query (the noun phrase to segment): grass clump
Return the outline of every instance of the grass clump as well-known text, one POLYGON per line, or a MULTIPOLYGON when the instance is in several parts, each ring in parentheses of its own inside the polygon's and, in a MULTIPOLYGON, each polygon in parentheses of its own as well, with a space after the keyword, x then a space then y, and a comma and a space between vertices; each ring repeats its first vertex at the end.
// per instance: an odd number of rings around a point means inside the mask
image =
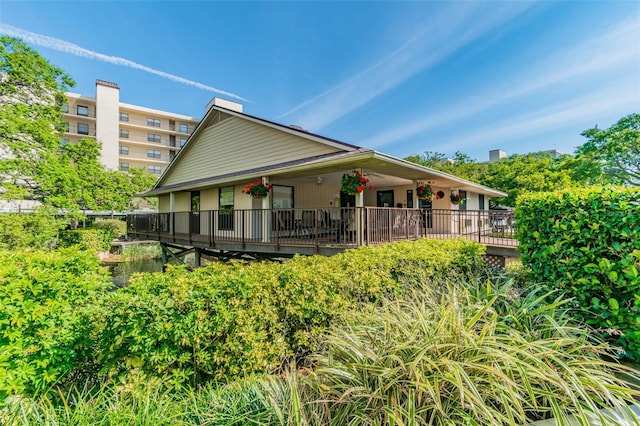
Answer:
POLYGON ((346 325, 328 332, 326 352, 317 357, 317 379, 325 399, 331 402, 330 419, 332 424, 378 425, 383 424, 439 425, 466 424, 515 425, 553 417, 560 421, 574 415, 583 425, 594 419, 605 425, 618 425, 620 420, 607 417, 599 410, 606 407, 618 409, 624 419, 640 424, 627 407, 640 392, 622 379, 622 374, 638 373, 621 365, 603 360, 612 351, 606 344, 593 339, 593 332, 574 325, 560 298, 549 304, 542 302, 551 295, 531 290, 520 294, 508 281, 496 287, 495 282, 476 279, 470 282, 448 281, 441 286, 426 285, 415 288, 400 300, 390 300, 382 306, 351 318, 346 325))

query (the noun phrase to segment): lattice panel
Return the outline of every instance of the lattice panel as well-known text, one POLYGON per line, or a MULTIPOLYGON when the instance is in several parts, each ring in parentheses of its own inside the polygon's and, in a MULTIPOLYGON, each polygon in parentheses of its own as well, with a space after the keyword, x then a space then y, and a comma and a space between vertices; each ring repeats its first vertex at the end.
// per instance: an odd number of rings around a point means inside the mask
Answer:
POLYGON ((505 267, 505 259, 503 256, 489 255, 485 255, 484 258, 485 264, 490 267, 498 268, 502 268, 501 269, 505 267))

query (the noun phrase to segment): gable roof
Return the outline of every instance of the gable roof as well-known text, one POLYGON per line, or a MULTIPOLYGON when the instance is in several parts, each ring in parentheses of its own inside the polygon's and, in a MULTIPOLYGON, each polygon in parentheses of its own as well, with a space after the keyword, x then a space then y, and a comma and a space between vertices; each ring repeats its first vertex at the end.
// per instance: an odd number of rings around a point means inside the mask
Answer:
POLYGON ((287 126, 213 104, 186 143, 152 189, 142 196, 153 196, 176 191, 234 184, 264 176, 292 177, 337 171, 360 167, 377 172, 410 180, 425 180, 425 175, 440 180, 443 186, 451 186, 502 198, 506 193, 386 154, 312 133, 298 127, 287 126), (216 163, 215 169, 209 171, 206 162, 215 157, 218 151, 227 156, 224 164, 216 163), (283 155, 271 152, 289 147, 283 162, 283 155), (241 156, 247 151, 255 156, 247 161, 241 156), (179 167, 184 162, 190 163, 189 167, 179 167))

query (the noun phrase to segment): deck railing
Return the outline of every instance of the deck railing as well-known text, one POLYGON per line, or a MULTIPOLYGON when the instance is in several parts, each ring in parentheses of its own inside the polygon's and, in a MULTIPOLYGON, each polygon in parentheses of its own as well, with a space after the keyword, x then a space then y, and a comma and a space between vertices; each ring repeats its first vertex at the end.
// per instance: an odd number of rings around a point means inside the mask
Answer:
POLYGON ((512 211, 486 210, 444 210, 364 207, 360 208, 344 208, 310 209, 228 210, 213 210, 189 212, 132 214, 127 216, 128 233, 132 238, 202 244, 213 247, 222 242, 271 244, 276 245, 326 246, 350 247, 421 238, 465 238, 489 245, 514 247, 518 244, 514 237, 515 225, 512 211))

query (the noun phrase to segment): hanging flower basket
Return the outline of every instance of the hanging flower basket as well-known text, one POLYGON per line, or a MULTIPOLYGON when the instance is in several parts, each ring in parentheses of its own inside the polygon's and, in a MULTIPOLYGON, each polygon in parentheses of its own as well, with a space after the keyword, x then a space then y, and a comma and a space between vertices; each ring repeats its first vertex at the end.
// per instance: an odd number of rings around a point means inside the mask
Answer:
POLYGON ((450 199, 452 204, 457 205, 464 202, 465 200, 465 196, 457 192, 452 192, 450 196, 450 199))
POLYGON ((262 198, 267 196, 273 185, 263 183, 260 179, 256 181, 246 185, 242 192, 255 198, 262 198))
POLYGON ((353 195, 363 192, 366 189, 372 190, 374 187, 371 185, 366 185, 369 183, 369 179, 365 178, 360 172, 354 172, 354 174, 344 174, 342 177, 341 187, 341 191, 353 195))
POLYGON ((416 191, 417 194, 419 199, 432 201, 435 198, 433 197, 437 198, 436 193, 435 195, 430 185, 427 185, 421 184, 417 186, 416 191))

